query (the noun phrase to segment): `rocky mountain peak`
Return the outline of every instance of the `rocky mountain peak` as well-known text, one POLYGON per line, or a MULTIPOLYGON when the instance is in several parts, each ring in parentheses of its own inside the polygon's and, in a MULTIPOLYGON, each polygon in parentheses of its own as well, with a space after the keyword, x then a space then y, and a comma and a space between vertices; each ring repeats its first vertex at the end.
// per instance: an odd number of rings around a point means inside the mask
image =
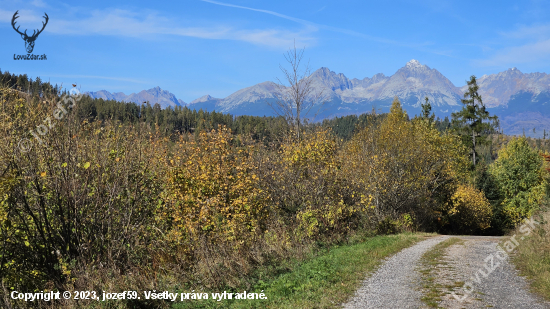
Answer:
POLYGON ((202 103, 205 102, 215 100, 221 100, 216 98, 215 98, 209 95, 205 95, 201 97, 190 102, 190 104, 202 103))
POLYGON ((510 68, 504 72, 501 72, 505 74, 518 75, 523 75, 523 73, 515 67, 511 68, 510 68))
POLYGON ((331 72, 333 73, 335 72, 330 71, 330 69, 326 67, 322 67, 320 68, 313 73, 312 75, 316 74, 316 73, 320 75, 327 75, 331 73, 331 72))
POLYGON ((409 77, 418 77, 422 76, 424 78, 429 75, 438 75, 438 79, 440 74, 437 70, 429 68, 428 66, 422 64, 418 61, 414 59, 412 59, 404 66, 397 71, 398 75, 401 75, 409 77))
POLYGON ((324 87, 328 88, 332 90, 336 90, 338 89, 343 90, 348 89, 353 87, 352 83, 345 75, 341 73, 337 74, 333 71, 330 71, 327 67, 322 67, 314 72, 311 77, 314 81, 315 86, 320 87, 324 87))
POLYGON ((143 90, 138 93, 134 93, 127 95, 121 92, 115 93, 111 93, 105 90, 103 90, 96 92, 87 92, 87 94, 93 98, 101 98, 107 100, 113 100, 127 102, 132 102, 140 105, 144 102, 148 102, 152 105, 158 103, 163 108, 170 107, 181 106, 185 105, 185 102, 181 100, 176 98, 175 95, 166 90, 163 90, 158 86, 147 90, 143 90))
POLYGON ((418 61, 414 59, 410 60, 406 65, 407 68, 421 68, 426 67, 423 65, 418 61))
POLYGON ((163 93, 169 94, 169 92, 160 88, 160 86, 156 86, 156 87, 146 90, 145 92, 152 95, 165 94, 163 93))

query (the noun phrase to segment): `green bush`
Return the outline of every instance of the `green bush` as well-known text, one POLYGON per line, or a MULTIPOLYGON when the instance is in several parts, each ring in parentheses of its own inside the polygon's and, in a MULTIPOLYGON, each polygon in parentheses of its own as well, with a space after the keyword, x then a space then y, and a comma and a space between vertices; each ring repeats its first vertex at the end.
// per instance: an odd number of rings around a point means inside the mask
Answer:
POLYGON ((537 151, 529 146, 525 137, 512 139, 504 148, 499 151, 498 158, 489 169, 490 174, 493 176, 498 185, 500 193, 503 199, 502 203, 496 207, 495 212, 501 216, 501 225, 506 228, 512 228, 524 219, 530 217, 539 207, 545 201, 548 184, 544 177, 543 160, 537 151))
POLYGON ((393 220, 389 215, 382 220, 378 223, 376 230, 377 230, 377 234, 381 235, 396 234, 400 231, 400 230, 398 222, 399 221, 393 220))

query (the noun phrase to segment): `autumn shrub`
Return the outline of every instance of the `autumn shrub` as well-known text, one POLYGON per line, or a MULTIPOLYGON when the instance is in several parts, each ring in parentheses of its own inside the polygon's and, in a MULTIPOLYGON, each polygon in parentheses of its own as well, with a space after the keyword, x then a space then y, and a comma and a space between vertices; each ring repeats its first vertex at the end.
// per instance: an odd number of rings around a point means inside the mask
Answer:
POLYGON ((272 172, 264 177, 263 182, 270 193, 274 209, 278 216, 289 222, 295 222, 297 226, 295 232, 300 238, 319 239, 343 236, 357 228, 360 223, 360 217, 366 205, 365 201, 341 169, 342 159, 338 154, 338 146, 334 137, 326 129, 303 134, 302 138, 282 145, 278 158, 270 167, 272 172))
POLYGON ((161 223, 166 225, 165 240, 180 252, 185 252, 198 273, 213 285, 220 281, 224 273, 228 276, 246 272, 252 256, 253 248, 264 230, 267 218, 267 204, 268 194, 260 186, 257 168, 251 158, 254 145, 236 147, 233 143, 233 136, 228 128, 220 127, 210 132, 201 132, 197 138, 186 142, 182 139, 173 150, 174 154, 168 163, 167 185, 165 198, 166 202, 157 218, 161 223))
POLYGON ((512 228, 524 219, 530 217, 540 206, 547 199, 548 181, 545 177, 545 171, 543 167, 543 159, 536 150, 530 147, 527 141, 524 137, 512 139, 505 147, 498 152, 498 158, 490 167, 489 171, 496 181, 503 201, 496 207, 495 212, 500 215, 501 220, 500 224, 505 228, 512 228))
POLYGON ((375 222, 383 220, 388 216, 397 221, 401 215, 407 213, 412 214, 419 225, 426 229, 430 229, 434 219, 441 214, 441 207, 452 194, 459 180, 463 178, 467 165, 465 149, 457 138, 449 134, 440 134, 432 124, 421 119, 410 122, 399 101, 395 99, 388 115, 381 123, 372 122, 369 126, 357 133, 347 145, 343 155, 347 158, 343 167, 354 183, 362 189, 362 193, 373 209, 375 222))
MULTIPOLYGON (((58 105, 59 97, 44 98, 40 100, 32 99, 12 90, 3 89, 0 116, 0 191, 0 274, 3 286, 10 290, 29 291, 79 289, 100 289, 100 282, 83 282, 78 279, 90 268, 108 268, 111 273, 123 273, 137 265, 148 265, 150 245, 154 236, 150 230, 154 212, 161 192, 161 184, 158 180, 158 159, 150 149, 157 141, 139 137, 139 131, 108 124, 80 122, 76 121, 71 112, 79 106, 65 102, 58 105), (37 129, 42 124, 40 139, 34 138, 28 131, 37 129), (32 148, 22 149, 20 141, 27 137, 32 148)), ((113 276, 106 276, 105 280, 114 280, 113 276)), ((155 145, 155 151, 161 150, 161 146, 155 145)), ((26 303, 19 306, 30 306, 34 303, 26 303)))
POLYGON ((400 231, 399 227, 398 222, 397 220, 393 220, 390 216, 385 217, 385 218, 378 222, 376 229, 377 234, 383 235, 392 234, 396 234, 400 231))
POLYGON ((482 191, 477 190, 475 187, 468 185, 459 185, 456 191, 453 195, 448 205, 446 220, 446 223, 450 225, 449 231, 454 233, 471 234, 480 233, 490 227, 492 215, 492 207, 482 191))
MULTIPOLYGON (((60 112, 58 95, 51 98, 30 98, 17 91, 1 89, 0 121, 0 275, 4 291, 77 290, 105 291, 179 289, 183 287, 230 288, 254 285, 254 273, 260 266, 273 265, 283 260, 307 256, 314 248, 346 241, 350 235, 368 230, 389 233, 433 228, 431 224, 437 217, 455 223, 471 209, 480 206, 471 201, 478 194, 458 186, 463 180, 467 157, 458 139, 449 134, 441 134, 428 122, 420 120, 409 121, 399 102, 395 101, 388 117, 369 117, 368 125, 342 146, 329 130, 312 126, 297 138, 291 134, 273 144, 257 142, 243 135, 234 135, 226 126, 165 139, 146 123, 134 127, 107 121, 79 121, 76 115, 86 114, 86 109, 79 110, 78 104, 63 109, 59 120, 51 115, 60 112), (28 132, 40 125, 49 125, 48 120, 54 122, 38 140, 28 132), (34 145, 28 152, 21 151, 20 138, 28 138, 34 145)), ((100 305, 107 307, 166 307, 165 303, 142 300, 138 303, 128 300, 100 305)), ((52 303, 52 307, 62 306, 71 307, 69 303, 52 303)), ((456 227, 468 229, 472 224, 456 227)))
POLYGON ((406 213, 404 215, 403 213, 397 222, 397 223, 400 230, 401 231, 413 232, 417 230, 417 226, 415 224, 415 219, 413 215, 406 213))

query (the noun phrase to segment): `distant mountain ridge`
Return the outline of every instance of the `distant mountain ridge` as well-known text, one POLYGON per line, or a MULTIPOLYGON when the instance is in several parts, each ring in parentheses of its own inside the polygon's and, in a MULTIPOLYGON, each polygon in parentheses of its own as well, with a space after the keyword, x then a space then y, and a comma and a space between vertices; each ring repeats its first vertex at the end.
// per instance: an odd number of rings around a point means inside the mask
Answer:
MULTIPOLYGON (((406 108, 418 109, 427 95, 435 108, 439 108, 439 112, 450 113, 450 107, 459 107, 462 92, 437 70, 428 67, 413 59, 393 75, 388 77, 381 73, 375 75, 371 78, 366 77, 361 80, 356 78, 350 79, 341 73, 337 74, 326 67, 322 67, 311 74, 312 86, 316 93, 323 93, 327 104, 317 110, 319 119, 350 114, 356 114, 371 111, 373 106, 382 111, 387 111, 394 97, 398 96, 406 108)), ((275 83, 267 81, 240 90, 223 99, 216 99, 206 96, 191 102, 188 106, 195 109, 215 110, 240 115, 273 115, 273 110, 265 103, 275 101, 277 88, 275 83)))
MULTIPOLYGON (((391 76, 386 76, 382 73, 376 74, 371 78, 351 79, 340 73, 336 73, 325 67, 320 68, 311 74, 312 86, 315 92, 324 94, 325 102, 323 106, 316 106, 312 112, 317 116, 314 121, 339 116, 369 112, 374 108, 379 112, 387 112, 395 95, 399 98, 405 110, 411 115, 420 114, 420 105, 427 95, 437 116, 443 117, 462 108, 461 100, 466 89, 466 85, 457 87, 440 72, 413 59, 391 76)), ((518 128, 522 126, 532 126, 541 132, 545 129, 550 133, 550 75, 543 73, 523 73, 515 67, 502 72, 478 77, 479 92, 489 111, 500 116, 507 134, 522 134, 518 128)), ((279 89, 275 83, 268 81, 241 89, 224 98, 216 98, 206 95, 190 102, 187 106, 193 109, 214 110, 235 115, 251 115, 262 116, 276 115, 268 103, 276 100, 276 94, 279 89)), ((159 102, 162 108, 180 106, 185 106, 184 102, 168 91, 156 87, 126 96, 122 92, 113 93, 103 90, 89 93, 91 97, 138 103, 148 101, 152 104, 159 102)), ((526 131, 533 128, 525 127, 526 131)))
MULTIPOLYGON (((506 106, 512 96, 521 92, 528 92, 538 96, 541 93, 550 91, 550 75, 543 73, 530 73, 524 74, 514 67, 498 74, 484 75, 478 79, 478 84, 480 88, 483 101, 488 107, 506 106)), ((463 86, 460 90, 465 91, 468 86, 463 86)))
MULTIPOLYGON (((387 77, 380 73, 375 75, 371 79, 365 78, 360 81, 356 79, 351 80, 351 86, 346 87, 346 89, 336 89, 335 92, 342 97, 342 100, 347 103, 364 101, 365 100, 392 100, 396 96, 403 99, 414 97, 418 99, 417 105, 424 100, 425 95, 431 97, 433 106, 457 105, 457 100, 461 94, 455 86, 445 77, 440 72, 425 65, 421 65, 418 61, 413 59, 397 71, 394 75, 387 77)), ((340 74, 342 79, 344 74, 340 74)), ((334 72, 329 72, 334 75, 334 72)))
POLYGON ((86 92, 90 97, 95 98, 100 98, 106 100, 114 100, 122 102, 132 102, 137 104, 141 104, 144 102, 148 102, 152 105, 158 103, 163 108, 179 106, 184 106, 187 104, 181 100, 176 98, 174 94, 168 91, 164 90, 157 86, 148 90, 143 90, 138 93, 134 93, 127 95, 121 92, 111 93, 105 90, 101 90, 96 92, 86 92))

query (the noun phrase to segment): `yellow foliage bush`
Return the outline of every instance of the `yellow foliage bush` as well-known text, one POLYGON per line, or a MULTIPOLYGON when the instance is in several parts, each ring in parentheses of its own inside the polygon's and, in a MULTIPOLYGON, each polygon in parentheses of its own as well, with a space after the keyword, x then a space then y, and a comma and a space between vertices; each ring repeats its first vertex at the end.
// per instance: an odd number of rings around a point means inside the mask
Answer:
POLYGON ((299 232, 303 232, 305 236, 313 238, 332 233, 343 234, 349 232, 350 227, 356 223, 357 212, 363 209, 365 203, 362 203, 361 195, 354 189, 341 169, 342 164, 341 159, 338 155, 338 146, 333 136, 326 130, 320 130, 315 132, 303 135, 302 140, 282 145, 280 165, 277 178, 282 181, 281 185, 283 189, 287 188, 285 195, 275 194, 283 198, 278 200, 281 206, 295 214, 299 225, 299 232))
POLYGON ((469 185, 459 185, 456 191, 452 196, 448 211, 449 224, 453 226, 453 231, 460 233, 472 233, 484 230, 490 227, 492 212, 492 207, 491 205, 485 196, 484 193, 469 185))
POLYGON ((371 122, 369 126, 357 133, 346 146, 344 152, 344 168, 348 176, 360 187, 374 209, 376 220, 380 221, 389 216, 396 220, 404 213, 414 214, 416 219, 428 225, 443 200, 451 195, 457 182, 463 175, 467 165, 464 154, 466 150, 457 138, 448 134, 442 134, 432 125, 424 121, 408 121, 399 101, 395 98, 390 113, 381 123, 371 122))
POLYGON ((266 192, 260 188, 257 173, 257 169, 250 157, 253 146, 237 149, 232 145, 232 136, 230 130, 225 127, 220 127, 208 133, 204 132, 200 133, 197 140, 186 142, 182 139, 175 147, 174 156, 169 162, 169 171, 167 175, 167 189, 166 204, 160 214, 160 218, 165 222, 170 222, 171 228, 167 238, 177 243, 189 238, 196 240, 202 237, 212 240, 231 242, 236 248, 254 241, 267 215, 266 204, 268 196, 266 192))

